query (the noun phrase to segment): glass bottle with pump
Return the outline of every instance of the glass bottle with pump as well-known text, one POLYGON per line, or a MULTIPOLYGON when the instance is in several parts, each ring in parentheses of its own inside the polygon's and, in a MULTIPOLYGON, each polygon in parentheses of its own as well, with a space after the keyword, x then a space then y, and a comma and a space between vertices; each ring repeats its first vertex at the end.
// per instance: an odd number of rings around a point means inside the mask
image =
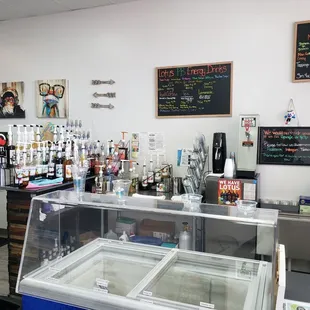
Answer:
POLYGON ((13 144, 13 139, 12 126, 14 125, 8 125, 9 129, 8 134, 8 140, 7 157, 7 162, 8 168, 12 168, 14 167, 15 155, 15 146, 13 144))
POLYGON ((23 148, 23 158, 22 175, 22 182, 21 187, 26 187, 28 185, 29 181, 29 167, 27 163, 27 143, 24 143, 23 148))
POLYGON ((154 182, 154 175, 153 162, 152 155, 150 159, 148 174, 147 175, 147 181, 149 184, 153 184, 154 182))
POLYGON ((48 171, 48 163, 49 161, 47 157, 47 153, 48 143, 47 141, 43 141, 42 144, 43 145, 42 148, 42 175, 43 177, 47 177, 48 171))
POLYGON ((104 191, 104 182, 103 171, 103 167, 102 165, 98 167, 100 168, 99 174, 96 178, 96 193, 98 194, 102 194, 104 191))
POLYGON ((159 154, 157 154, 157 157, 155 171, 155 183, 160 183, 162 178, 161 167, 159 158, 159 154))
POLYGON ((170 177, 169 169, 169 165, 166 160, 166 155, 163 155, 164 157, 162 164, 162 176, 163 178, 167 178, 170 177))
POLYGON ((66 153, 66 158, 64 162, 64 180, 67 182, 69 182, 73 180, 72 171, 72 166, 73 162, 71 158, 71 143, 67 142, 66 153))
POLYGON ((147 168, 146 167, 146 159, 144 159, 144 162, 142 172, 142 178, 141 180, 142 188, 146 189, 148 186, 147 168))
POLYGON ((21 143, 19 142, 17 142, 16 151, 15 169, 15 180, 14 185, 17 187, 22 187, 23 179, 23 171, 21 163, 21 143))
POLYGON ((47 178, 50 179, 54 179, 55 177, 55 166, 54 149, 54 143, 53 143, 50 148, 49 158, 48 169, 47 178))
POLYGON ((62 152, 62 148, 60 143, 59 142, 57 153, 55 165, 56 172, 55 173, 56 178, 63 178, 63 165, 62 152))
POLYGON ((35 164, 36 164, 36 176, 41 177, 42 177, 43 171, 43 164, 42 155, 41 142, 37 142, 37 156, 35 164))

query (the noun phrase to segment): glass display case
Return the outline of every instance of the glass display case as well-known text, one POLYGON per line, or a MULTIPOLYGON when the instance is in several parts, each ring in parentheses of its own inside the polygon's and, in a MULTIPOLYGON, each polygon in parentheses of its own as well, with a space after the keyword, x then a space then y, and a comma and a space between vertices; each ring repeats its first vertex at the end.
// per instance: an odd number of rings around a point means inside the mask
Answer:
POLYGON ((42 298, 89 309, 186 309, 249 310, 273 309, 275 289, 277 234, 277 210, 258 209, 250 216, 238 212, 237 208, 216 205, 200 204, 200 208, 195 213, 184 211, 182 203, 161 200, 126 197, 120 200, 116 196, 85 193, 81 196, 69 191, 61 191, 35 197, 32 201, 16 290, 21 294, 42 298), (189 248, 181 248, 185 243, 189 248))

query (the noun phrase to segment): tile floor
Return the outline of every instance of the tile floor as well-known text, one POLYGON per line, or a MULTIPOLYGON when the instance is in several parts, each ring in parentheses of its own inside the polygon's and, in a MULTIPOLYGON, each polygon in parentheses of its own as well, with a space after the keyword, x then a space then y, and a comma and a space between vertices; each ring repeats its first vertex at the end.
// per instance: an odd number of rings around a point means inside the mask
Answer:
POLYGON ((8 278, 9 280, 8 273, 8 246, 6 245, 1 247, 0 248, 0 295, 2 295, 7 296, 9 293, 9 287, 8 278))

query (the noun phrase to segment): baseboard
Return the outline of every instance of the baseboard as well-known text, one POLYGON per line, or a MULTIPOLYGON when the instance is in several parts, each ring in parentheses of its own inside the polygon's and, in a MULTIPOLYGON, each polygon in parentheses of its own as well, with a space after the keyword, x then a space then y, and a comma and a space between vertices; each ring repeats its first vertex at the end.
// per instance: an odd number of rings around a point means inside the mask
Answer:
POLYGON ((3 238, 7 238, 8 236, 8 234, 7 229, 0 228, 0 237, 3 238))

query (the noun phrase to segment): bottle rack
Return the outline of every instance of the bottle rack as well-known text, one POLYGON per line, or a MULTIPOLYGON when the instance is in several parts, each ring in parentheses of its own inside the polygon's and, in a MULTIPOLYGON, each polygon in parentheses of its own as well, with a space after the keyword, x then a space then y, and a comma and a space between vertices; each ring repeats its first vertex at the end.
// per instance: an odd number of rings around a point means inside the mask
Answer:
POLYGON ((203 180, 204 180, 206 174, 209 173, 209 148, 206 144, 204 135, 200 135, 195 138, 193 146, 193 153, 191 157, 189 166, 187 170, 187 174, 183 180, 183 185, 186 193, 190 194, 191 193, 201 194, 203 190, 204 184, 203 180))

